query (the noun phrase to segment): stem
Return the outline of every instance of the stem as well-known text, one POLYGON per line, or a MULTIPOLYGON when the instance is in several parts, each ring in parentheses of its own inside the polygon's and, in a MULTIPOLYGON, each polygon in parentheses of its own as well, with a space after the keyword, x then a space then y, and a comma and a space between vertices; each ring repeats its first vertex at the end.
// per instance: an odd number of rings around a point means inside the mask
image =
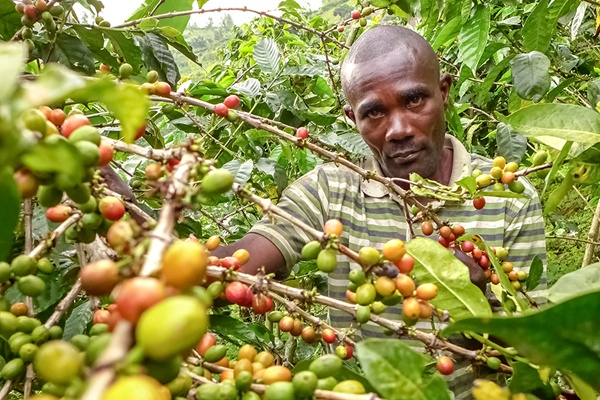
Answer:
POLYGON ((582 267, 588 266, 591 262, 596 248, 598 236, 600 228, 600 202, 598 202, 596 209, 594 213, 593 219, 588 236, 589 241, 586 247, 582 263, 582 267))
POLYGON ((179 209, 179 199, 185 195, 191 170, 195 167, 198 161, 197 157, 191 153, 186 153, 183 156, 174 173, 170 184, 164 197, 164 205, 160 214, 156 227, 150 235, 152 239, 149 246, 145 261, 140 274, 142 276, 150 276, 160 269, 161 262, 163 253, 172 240, 171 234, 175 225, 175 218, 179 209))
POLYGON ((7 380, 0 391, 0 400, 5 400, 10 392, 11 390, 12 385, 12 381, 9 380, 8 382, 7 380))
POLYGON ((56 307, 53 313, 44 324, 45 328, 49 328, 56 324, 69 308, 72 302, 76 299, 79 294, 81 290, 81 283, 79 279, 78 279, 64 298, 60 302, 56 307))
POLYGON ((106 137, 102 137, 102 141, 109 145, 118 151, 134 154, 150 159, 158 161, 162 161, 174 158, 180 158, 182 153, 182 148, 176 147, 169 149, 158 149, 148 148, 133 144, 128 144, 118 140, 111 139, 106 137))
POLYGON ((584 239, 576 238, 565 236, 558 236, 548 235, 544 237, 547 239, 561 239, 575 241, 581 242, 596 246, 596 245, 600 245, 600 242, 596 242, 584 239))
POLYGON ((159 20, 169 18, 214 12, 233 11, 238 11, 254 13, 264 17, 267 17, 295 27, 296 28, 310 32, 323 39, 331 42, 343 48, 349 48, 346 45, 320 31, 297 22, 282 18, 276 15, 261 11, 249 9, 246 7, 224 7, 226 8, 205 9, 166 13, 149 17, 131 21, 118 25, 112 27, 112 29, 117 29, 134 26, 139 24, 148 18, 157 19, 159 20))
MULTIPOLYGON (((24 220, 25 242, 25 253, 30 253, 33 249, 33 230, 32 226, 33 222, 33 203, 31 199, 26 199, 24 202, 24 220)), ((25 296, 25 302, 28 308, 28 317, 34 317, 35 313, 33 303, 33 299, 29 296, 25 296)), ((31 382, 29 382, 29 392, 25 389, 25 398, 28 398, 31 388, 31 382)))
POLYGON ((50 234, 49 238, 40 242, 28 255, 36 259, 38 257, 47 249, 54 246, 55 242, 69 227, 77 222, 81 218, 81 214, 78 212, 73 213, 67 220, 62 223, 50 234))
POLYGON ((345 334, 336 329, 319 318, 314 316, 295 304, 274 292, 268 292, 268 296, 272 298, 281 304, 291 313, 296 313, 300 315, 304 319, 314 325, 319 327, 333 330, 340 341, 343 341, 352 346, 357 344, 345 334))

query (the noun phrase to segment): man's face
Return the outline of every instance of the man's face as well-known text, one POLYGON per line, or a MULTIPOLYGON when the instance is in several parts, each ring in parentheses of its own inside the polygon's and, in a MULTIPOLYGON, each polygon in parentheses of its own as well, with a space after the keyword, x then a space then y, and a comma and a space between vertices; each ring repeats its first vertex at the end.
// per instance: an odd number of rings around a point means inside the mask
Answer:
POLYGON ((415 172, 424 177, 433 177, 438 171, 441 161, 446 127, 444 113, 447 103, 451 79, 447 75, 439 79, 439 73, 432 66, 419 60, 425 58, 408 49, 402 49, 381 56, 371 61, 350 66, 346 88, 346 95, 351 108, 347 114, 356 124, 359 131, 379 162, 385 175, 389 177, 407 178, 410 173, 415 172))

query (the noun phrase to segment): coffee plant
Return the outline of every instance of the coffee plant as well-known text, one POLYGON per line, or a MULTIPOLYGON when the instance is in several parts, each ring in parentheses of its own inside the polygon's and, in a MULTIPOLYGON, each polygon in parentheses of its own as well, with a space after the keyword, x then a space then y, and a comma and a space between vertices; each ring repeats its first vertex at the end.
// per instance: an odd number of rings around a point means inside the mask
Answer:
MULTIPOLYGON (((474 214, 485 212, 487 197, 524 197, 526 175, 539 180, 545 217, 554 221, 560 201, 573 190, 594 190, 600 178, 600 84, 596 41, 600 24, 593 1, 486 2, 476 4, 467 0, 369 0, 345 3, 344 16, 305 12, 294 0, 281 1, 275 14, 239 7, 205 8, 206 0, 146 0, 124 24, 113 26, 103 18, 101 0, 0 0, 0 219, 0 398, 71 399, 269 399, 452 399, 445 377, 466 368, 477 375, 469 389, 475 399, 595 399, 600 387, 599 263, 562 276, 540 299, 529 295, 541 282, 546 269, 540 257, 522 268, 514 268, 510 248, 491 247, 478 232, 441 218, 422 198, 472 204, 474 214), (491 170, 477 170, 451 187, 412 174, 409 180, 383 177, 356 164, 369 150, 343 112, 344 100, 339 77, 340 64, 358 36, 378 24, 410 25, 428 39, 454 81, 446 117, 449 131, 470 150, 493 159, 491 170), (276 205, 286 185, 323 162, 333 162, 382 185, 403 204, 411 228, 407 235, 355 251, 340 242, 345 226, 334 218, 317 230, 276 205), (222 246, 239 240, 262 217, 287 220, 313 238, 302 248, 302 260, 284 281, 262 271, 253 276, 239 271, 252 255, 242 247, 229 256, 219 256, 222 246), (203 66, 185 38, 190 15, 240 10, 257 16, 252 22, 234 28, 231 41, 216 54, 222 62, 203 66), (327 274, 336 271, 339 257, 346 257, 360 267, 349 272, 346 300, 325 296, 327 274), (465 262, 475 264, 497 295, 503 315, 495 315, 484 293, 471 283, 465 262), (353 320, 345 329, 330 325, 326 314, 331 308, 347 313, 353 320), (380 326, 390 338, 361 340, 360 327, 366 323, 380 326), (184 58, 196 69, 183 78, 177 61, 184 58), (402 318, 389 318, 385 311, 396 304, 402 308, 402 318), (401 338, 420 343, 420 352, 401 338), (453 341, 457 333, 471 341, 453 341)), ((588 240, 593 250, 599 227, 588 240)))

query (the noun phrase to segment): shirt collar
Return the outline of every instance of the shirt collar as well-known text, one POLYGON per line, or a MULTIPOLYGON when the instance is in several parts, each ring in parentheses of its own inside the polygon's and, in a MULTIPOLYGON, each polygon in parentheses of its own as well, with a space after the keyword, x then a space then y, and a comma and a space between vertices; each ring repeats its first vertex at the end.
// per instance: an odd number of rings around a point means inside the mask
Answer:
MULTIPOLYGON (((472 170, 470 155, 462 143, 458 139, 453 136, 445 134, 446 141, 444 145, 453 147, 453 160, 452 171, 450 179, 450 186, 462 178, 471 174, 472 170)), ((371 180, 364 180, 361 185, 361 189, 364 194, 370 197, 381 198, 389 195, 389 191, 385 185, 377 181, 371 180)), ((380 176, 384 176, 380 166, 373 156, 368 156, 363 162, 362 167, 368 170, 373 171, 380 176)))

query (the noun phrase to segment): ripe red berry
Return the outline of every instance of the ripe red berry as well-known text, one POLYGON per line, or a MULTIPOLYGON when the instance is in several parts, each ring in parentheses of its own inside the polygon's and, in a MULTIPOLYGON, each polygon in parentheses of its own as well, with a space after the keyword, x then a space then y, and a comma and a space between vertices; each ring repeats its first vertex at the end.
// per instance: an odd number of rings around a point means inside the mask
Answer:
POLYGON ((461 249, 466 253, 469 253, 473 251, 475 247, 473 242, 469 241, 463 241, 461 245, 461 249))
POLYGON ((437 363, 437 367, 440 373, 444 375, 449 375, 453 373, 454 371, 454 364, 453 360, 449 357, 445 356, 442 356, 438 358, 437 363))
POLYGON ((225 118, 227 117, 229 112, 229 108, 224 104, 222 103, 220 103, 214 106, 214 110, 215 114, 223 118, 225 118))
POLYGON ((335 332, 332 330, 328 328, 322 330, 322 337, 325 342, 330 344, 335 342, 336 338, 335 332))
POLYGON ((297 129, 296 133, 296 137, 297 137, 300 139, 307 139, 309 135, 308 129, 305 127, 301 127, 297 129))
POLYGON ((134 139, 134 140, 138 140, 139 138, 143 137, 146 132, 147 125, 148 124, 144 123, 137 129, 134 139))
POLYGON ((236 109, 239 105, 240 104, 240 100, 238 96, 236 95, 230 95, 224 99, 223 104, 230 109, 236 109))
POLYGON ((486 203, 486 201, 484 197, 481 197, 473 199, 473 207, 479 210, 484 208, 486 203))
POLYGON ((37 14, 38 11, 36 7, 32 5, 26 5, 24 9, 24 15, 31 19, 32 19, 36 18, 37 14))
POLYGON ((166 82, 156 82, 154 85, 154 91, 157 95, 165 97, 170 95, 171 91, 171 89, 170 85, 166 82))
POLYGON ((356 20, 360 18, 361 16, 361 12, 358 10, 353 10, 351 13, 351 17, 356 20))
POLYGON ((99 205, 99 209, 101 214, 107 219, 112 221, 116 221, 120 219, 124 216, 125 212, 125 208, 123 203, 118 198, 111 196, 105 196, 100 200, 99 205))

